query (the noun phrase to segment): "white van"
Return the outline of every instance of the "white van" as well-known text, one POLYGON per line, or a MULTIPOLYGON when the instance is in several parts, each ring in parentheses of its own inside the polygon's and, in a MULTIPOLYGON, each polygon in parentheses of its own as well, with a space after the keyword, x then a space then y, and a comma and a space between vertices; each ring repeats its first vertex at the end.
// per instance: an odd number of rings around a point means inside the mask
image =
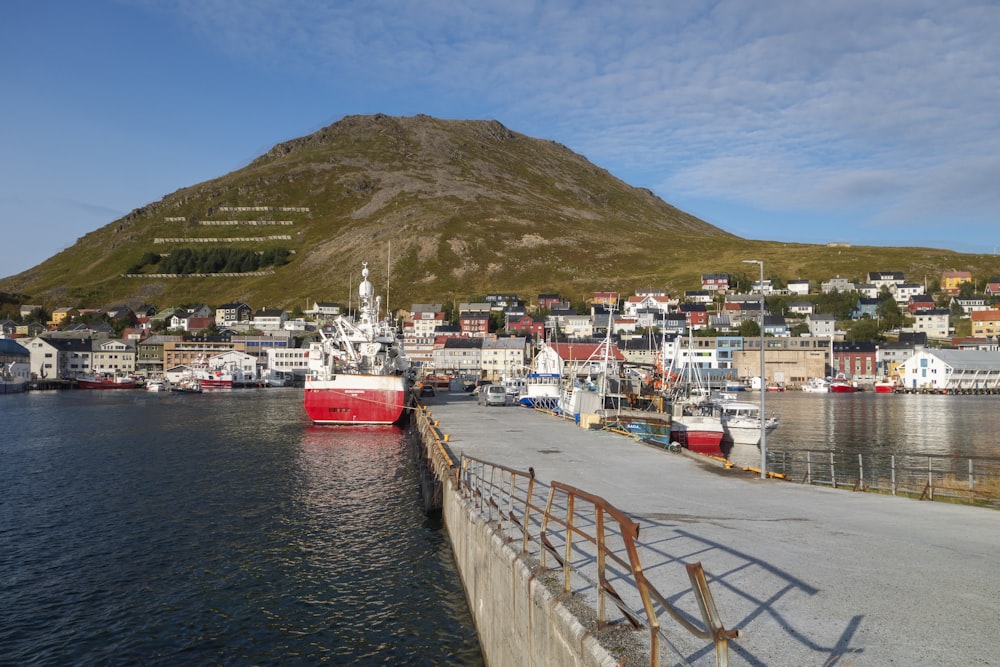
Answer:
POLYGON ((507 404, 507 398, 506 389, 503 385, 497 384, 490 384, 479 387, 478 403, 486 406, 495 405, 502 406, 507 404))

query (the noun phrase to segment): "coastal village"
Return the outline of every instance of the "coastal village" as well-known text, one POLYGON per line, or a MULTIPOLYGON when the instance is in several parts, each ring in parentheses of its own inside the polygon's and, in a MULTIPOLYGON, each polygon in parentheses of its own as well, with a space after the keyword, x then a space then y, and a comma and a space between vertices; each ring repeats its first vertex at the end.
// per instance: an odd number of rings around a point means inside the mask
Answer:
MULTIPOLYGON (((653 368, 667 360, 676 368, 695 367, 708 379, 760 390, 760 359, 766 360, 763 382, 769 390, 802 389, 813 378, 843 377, 862 390, 883 379, 898 389, 943 392, 1000 389, 1000 277, 979 278, 966 271, 951 271, 917 282, 897 271, 870 271, 859 282, 836 276, 818 282, 802 279, 753 281, 724 273, 702 274, 700 288, 677 295, 647 287, 630 295, 596 291, 586 304, 575 304, 555 293, 541 293, 526 301, 515 294, 489 294, 478 302, 412 304, 408 309, 393 311, 408 358, 426 376, 497 380, 530 372, 539 344, 544 341, 562 369, 584 363, 603 339, 613 342, 615 359, 639 368, 653 368)), ((306 309, 256 308, 240 302, 190 307, 120 306, 97 308, 24 304, 0 322, 0 357, 5 391, 73 386, 83 378, 176 378, 193 370, 233 377, 230 386, 300 386, 308 371, 308 343, 342 314, 353 315, 349 305, 314 300, 306 309)))

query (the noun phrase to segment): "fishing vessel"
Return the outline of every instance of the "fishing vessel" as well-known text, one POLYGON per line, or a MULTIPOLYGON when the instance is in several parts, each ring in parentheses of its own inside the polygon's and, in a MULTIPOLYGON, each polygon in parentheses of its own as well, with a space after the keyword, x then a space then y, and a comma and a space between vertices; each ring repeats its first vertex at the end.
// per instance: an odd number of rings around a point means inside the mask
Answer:
MULTIPOLYGON (((740 445, 759 445, 761 438, 761 418, 760 405, 756 403, 736 400, 728 395, 722 394, 718 403, 720 410, 724 432, 724 442, 740 445)), ((778 419, 775 415, 765 418, 764 427, 769 435, 778 425, 778 419)))
POLYGON ((882 377, 874 382, 874 389, 876 393, 894 393, 898 385, 896 381, 890 378, 882 377))
POLYGON ((389 319, 380 319, 381 297, 375 297, 372 283, 368 281, 369 270, 365 261, 362 271, 362 281, 358 288, 360 303, 357 321, 341 315, 333 323, 329 333, 320 329, 321 341, 309 344, 308 371, 304 387, 304 409, 314 424, 344 425, 349 424, 392 424, 401 420, 407 403, 413 378, 409 360, 405 355, 398 331, 389 319))
POLYGON ((137 384, 135 379, 129 376, 114 374, 85 374, 87 375, 77 375, 76 380, 78 388, 83 389, 132 389, 136 388, 137 384))
POLYGON ((154 377, 146 380, 145 385, 146 392, 164 392, 170 390, 170 382, 164 377, 154 377))
POLYGON ((861 391, 861 388, 856 381, 850 380, 842 373, 838 373, 831 382, 829 386, 829 393, 853 393, 861 391))
POLYGON ((555 410, 558 406, 562 381, 561 367, 558 356, 553 349, 542 341, 536 353, 530 370, 524 377, 524 383, 518 400, 519 404, 526 407, 547 410, 555 410))
POLYGON ((808 393, 829 393, 830 389, 830 382, 824 378, 816 377, 811 377, 807 382, 802 385, 801 390, 808 393))
POLYGON ((20 393, 26 390, 30 373, 30 364, 19 362, 8 362, 0 365, 0 394, 16 393, 20 393))
MULTIPOLYGON (((685 367, 683 380, 670 371, 668 377, 677 377, 673 384, 666 389, 671 405, 671 439, 691 451, 712 456, 726 456, 723 446, 725 431, 718 403, 711 399, 708 391, 702 382, 698 368, 694 363, 690 351, 693 347, 689 330, 689 354, 685 367)), ((676 357, 669 366, 672 372, 676 357)))

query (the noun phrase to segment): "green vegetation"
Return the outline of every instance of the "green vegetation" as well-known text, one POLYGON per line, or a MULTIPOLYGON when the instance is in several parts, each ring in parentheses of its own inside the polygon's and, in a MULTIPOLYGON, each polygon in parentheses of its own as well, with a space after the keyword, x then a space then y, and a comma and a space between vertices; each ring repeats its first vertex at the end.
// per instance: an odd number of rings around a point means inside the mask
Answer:
POLYGON ((197 273, 248 273, 272 266, 281 266, 287 263, 291 252, 284 248, 275 248, 266 250, 260 253, 249 249, 217 248, 204 251, 182 248, 165 257, 152 253, 147 253, 134 265, 126 271, 130 274, 151 273, 176 274, 186 275, 197 273))
MULTIPOLYGON (((782 283, 803 277, 817 283, 838 275, 858 282, 868 271, 903 271, 909 281, 935 283, 946 269, 970 270, 978 284, 1000 273, 1000 257, 990 254, 972 255, 924 248, 836 247, 741 239, 668 204, 643 189, 631 187, 561 145, 516 134, 494 121, 446 121, 423 116, 396 118, 378 115, 348 117, 309 136, 283 143, 238 171, 174 192, 80 238, 71 247, 26 272, 0 280, 0 289, 50 309, 65 305, 107 306, 117 303, 171 305, 187 300, 215 304, 235 300, 286 308, 312 300, 350 302, 363 262, 368 262, 377 292, 389 294, 388 306, 399 309, 415 302, 453 302, 492 292, 516 293, 529 302, 540 292, 558 292, 573 303, 585 302, 595 290, 628 294, 649 286, 676 295, 699 286, 702 273, 729 273, 741 288, 753 280, 743 259, 764 260, 766 275, 782 283), (274 274, 224 277, 212 274, 252 272, 253 258, 274 274), (183 278, 129 277, 133 274, 181 273, 183 278), (267 207, 264 211, 232 212, 223 207, 267 207), (176 239, 200 239, 197 246, 176 239)), ((817 296, 820 311, 846 317, 851 308, 847 295, 817 296)))

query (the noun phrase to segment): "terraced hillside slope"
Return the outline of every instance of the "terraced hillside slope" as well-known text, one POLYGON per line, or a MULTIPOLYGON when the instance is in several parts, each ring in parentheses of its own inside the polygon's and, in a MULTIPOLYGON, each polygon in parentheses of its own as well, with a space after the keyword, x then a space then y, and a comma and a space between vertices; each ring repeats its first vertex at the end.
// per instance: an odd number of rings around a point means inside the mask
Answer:
POLYGON ((401 307, 413 302, 467 300, 492 292, 513 292, 529 299, 539 292, 557 292, 576 302, 598 289, 630 293, 646 285, 675 292, 699 287, 700 274, 722 272, 757 275, 741 259, 764 258, 770 275, 824 279, 830 275, 860 276, 867 270, 902 270, 915 279, 951 267, 1000 273, 998 258, 924 249, 845 248, 744 240, 675 208, 645 189, 632 187, 562 145, 513 132, 498 122, 373 115, 348 117, 310 135, 279 144, 240 170, 172 193, 80 238, 73 246, 28 271, 0 281, 0 291, 20 293, 53 306, 151 302, 160 305, 241 300, 256 308, 305 306, 311 300, 347 301, 363 260, 369 262, 377 286, 386 288, 390 305, 401 307))

